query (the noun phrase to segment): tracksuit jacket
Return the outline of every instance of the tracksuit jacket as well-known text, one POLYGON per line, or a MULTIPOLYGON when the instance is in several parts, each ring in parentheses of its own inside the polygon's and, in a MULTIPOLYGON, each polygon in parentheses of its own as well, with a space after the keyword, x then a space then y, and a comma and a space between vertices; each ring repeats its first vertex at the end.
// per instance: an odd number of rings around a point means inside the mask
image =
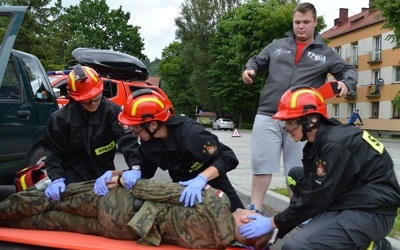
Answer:
POLYGON ((281 238, 297 225, 310 218, 325 211, 350 210, 361 210, 396 217, 397 209, 400 205, 400 187, 394 171, 393 161, 382 143, 377 140, 366 131, 347 125, 339 125, 337 120, 321 120, 318 129, 314 143, 307 142, 303 150, 304 182, 295 185, 303 185, 301 195, 292 198, 289 207, 275 217, 275 222, 279 230, 278 236, 281 238))
POLYGON ((271 116, 276 113, 278 104, 281 96, 292 86, 303 85, 311 86, 317 89, 327 81, 327 74, 331 73, 336 79, 344 82, 350 91, 356 91, 356 87, 358 74, 354 66, 346 63, 339 54, 327 46, 320 35, 316 33, 314 42, 305 47, 297 64, 295 62, 297 47, 293 30, 286 33, 286 38, 279 39, 275 40, 261 51, 259 54, 250 58, 243 70, 250 69, 254 70, 256 75, 265 70, 269 72, 261 94, 260 99, 258 114, 271 116))
POLYGON ((76 102, 72 100, 66 105, 52 114, 47 125, 47 129, 44 141, 44 147, 47 152, 46 165, 47 174, 52 181, 62 177, 66 178, 65 184, 75 182, 96 179, 102 175, 106 170, 115 170, 114 159, 117 145, 125 160, 129 167, 140 164, 141 159, 138 153, 140 145, 138 142, 137 137, 130 133, 126 133, 118 123, 118 115, 121 110, 119 106, 103 96, 98 110, 94 112, 87 112, 76 102))

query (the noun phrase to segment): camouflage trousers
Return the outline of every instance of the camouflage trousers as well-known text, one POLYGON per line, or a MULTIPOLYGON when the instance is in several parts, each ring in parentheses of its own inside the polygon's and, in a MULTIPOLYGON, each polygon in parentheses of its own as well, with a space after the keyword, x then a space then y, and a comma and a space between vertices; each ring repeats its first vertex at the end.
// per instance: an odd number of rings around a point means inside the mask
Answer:
POLYGON ((18 193, 12 195, 0 204, 0 226, 31 229, 68 231, 101 236, 117 239, 136 240, 139 238, 132 228, 128 227, 128 223, 134 215, 133 208, 135 197, 130 194, 126 194, 127 190, 123 188, 117 188, 109 191, 110 194, 105 196, 98 196, 93 191, 94 181, 88 182, 68 184, 66 191, 62 194, 62 198, 58 203, 45 197, 44 192, 35 189, 28 191, 18 193))

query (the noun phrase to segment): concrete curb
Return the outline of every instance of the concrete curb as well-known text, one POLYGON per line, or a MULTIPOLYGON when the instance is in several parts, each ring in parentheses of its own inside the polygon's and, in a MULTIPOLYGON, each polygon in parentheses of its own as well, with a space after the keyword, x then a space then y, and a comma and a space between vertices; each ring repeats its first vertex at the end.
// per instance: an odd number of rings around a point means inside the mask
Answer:
MULTIPOLYGON (((274 192, 270 190, 269 189, 266 196, 264 199, 264 204, 276 211, 282 211, 288 207, 289 203, 289 198, 280 194, 274 192)), ((389 237, 385 238, 390 242, 392 246, 392 250, 400 250, 400 241, 389 237)), ((248 196, 251 196, 251 192, 234 184, 233 185, 236 190, 236 191, 248 196)))

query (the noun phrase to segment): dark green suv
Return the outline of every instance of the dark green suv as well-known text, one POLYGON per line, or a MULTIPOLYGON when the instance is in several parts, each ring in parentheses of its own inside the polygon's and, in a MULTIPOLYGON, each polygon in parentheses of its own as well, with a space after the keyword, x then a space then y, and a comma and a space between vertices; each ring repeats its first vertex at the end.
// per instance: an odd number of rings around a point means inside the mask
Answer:
POLYGON ((45 153, 42 148, 42 144, 45 132, 46 124, 50 114, 58 108, 56 98, 46 73, 42 65, 36 56, 12 49, 17 34, 27 7, 0 6, 0 19, 1 27, 8 28, 7 30, 0 29, 0 38, 4 37, 3 41, 0 48, 0 185, 12 185, 14 181, 14 177, 16 172, 24 167, 36 164, 45 158, 45 153))

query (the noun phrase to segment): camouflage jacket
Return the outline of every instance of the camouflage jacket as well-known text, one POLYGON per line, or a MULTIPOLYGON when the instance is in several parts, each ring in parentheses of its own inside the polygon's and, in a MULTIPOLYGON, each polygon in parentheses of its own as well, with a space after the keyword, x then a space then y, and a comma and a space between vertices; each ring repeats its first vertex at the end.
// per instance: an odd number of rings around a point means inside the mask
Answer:
POLYGON ((161 242, 177 245, 188 248, 225 248, 234 241, 235 222, 230 211, 230 202, 225 194, 211 187, 202 192, 203 200, 201 204, 196 203, 194 207, 185 207, 178 200, 184 188, 176 183, 171 183, 141 179, 130 191, 123 188, 112 189, 106 196, 97 196, 93 191, 94 181, 75 183, 68 185, 59 202, 55 202, 45 197, 43 191, 34 190, 21 192, 11 196, 0 204, 0 226, 32 229, 68 231, 102 236, 110 238, 128 240, 136 240, 141 244, 154 245, 159 246, 161 242), (135 214, 133 206, 136 197, 145 200, 141 208, 135 214))

